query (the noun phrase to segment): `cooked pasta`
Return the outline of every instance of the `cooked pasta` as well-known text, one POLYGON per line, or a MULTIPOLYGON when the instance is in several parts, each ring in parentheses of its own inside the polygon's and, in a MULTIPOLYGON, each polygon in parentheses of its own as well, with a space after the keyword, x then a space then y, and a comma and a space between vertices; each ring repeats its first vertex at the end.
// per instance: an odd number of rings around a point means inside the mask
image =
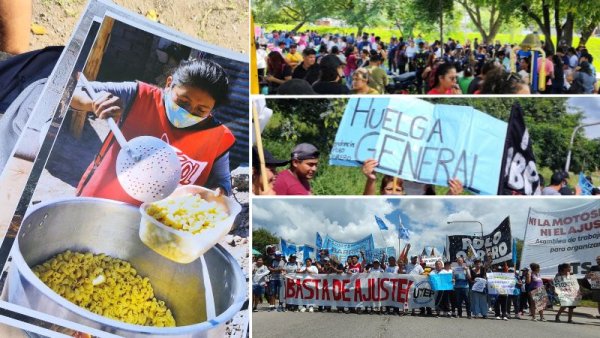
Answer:
POLYGON ((198 195, 185 195, 161 200, 150 204, 146 210, 147 214, 163 224, 175 229, 197 234, 205 229, 214 227, 216 222, 222 221, 228 217, 227 212, 218 203, 206 201, 198 195))
POLYGON ((148 278, 139 276, 134 268, 128 262, 102 254, 85 253, 66 251, 33 268, 33 272, 49 287, 63 297, 75 304, 100 315, 132 324, 148 326, 169 327, 176 325, 173 315, 162 300, 157 300, 152 287, 148 278))

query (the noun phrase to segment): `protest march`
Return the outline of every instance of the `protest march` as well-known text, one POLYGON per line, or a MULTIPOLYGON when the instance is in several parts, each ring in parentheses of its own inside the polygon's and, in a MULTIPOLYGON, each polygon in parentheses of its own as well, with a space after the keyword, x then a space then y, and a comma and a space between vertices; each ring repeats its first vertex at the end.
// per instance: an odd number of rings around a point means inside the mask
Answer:
POLYGON ((486 231, 481 223, 481 233, 472 234, 461 232, 459 227, 447 233, 443 252, 422 242, 429 236, 420 237, 420 243, 410 240, 414 235, 424 231, 404 223, 401 216, 398 224, 386 217, 374 216, 371 234, 352 242, 340 241, 334 234, 317 232, 308 243, 279 239, 279 243, 267 245, 263 253, 257 252, 253 260, 253 311, 302 312, 323 312, 392 315, 390 316, 425 316, 499 320, 524 319, 535 321, 547 321, 548 309, 557 308, 553 321, 560 322, 564 311, 567 323, 573 322, 573 314, 584 298, 598 303, 600 291, 600 256, 596 249, 600 234, 600 228, 595 219, 600 217, 600 201, 593 201, 563 210, 548 210, 530 207, 526 218, 507 215, 493 229, 486 231), (516 244, 523 237, 515 235, 513 228, 516 221, 525 232, 522 249, 516 244), (425 245, 422 251, 415 251, 417 245, 425 245), (374 240, 381 235, 382 242, 374 240), (397 240, 397 247, 390 244, 397 240), (376 243, 385 243, 385 248, 376 243), (268 305, 261 305, 265 299, 268 305))
MULTIPOLYGON (((580 127, 574 128, 569 146, 568 140, 560 141, 553 128, 572 117, 567 113, 548 113, 544 120, 559 116, 561 121, 548 122, 544 127, 527 125, 528 116, 548 108, 532 101, 513 101, 509 105, 498 99, 460 101, 455 103, 453 99, 435 100, 398 96, 337 99, 304 103, 307 107, 298 107, 295 100, 265 100, 255 102, 257 117, 268 147, 253 147, 257 158, 253 164, 255 179, 254 194, 289 195, 339 194, 388 195, 461 195, 465 194, 526 196, 537 195, 598 195, 600 191, 594 184, 595 169, 594 158, 583 148, 596 149, 598 141, 591 140, 589 145, 584 145, 580 127), (303 142, 291 142, 281 138, 280 133, 288 133, 292 130, 299 135, 293 137, 303 142), (364 187, 350 188, 345 176, 351 176, 353 181, 363 179, 364 187), (274 116, 277 126, 270 130, 269 118, 274 116), (262 151, 265 161, 263 171, 258 160, 262 151), (576 138, 580 147, 571 146, 576 138), (490 106, 492 100, 501 108, 490 106), (313 123, 322 118, 323 125, 313 123), (326 183, 321 176, 329 176, 326 183), (320 114, 318 120, 314 110, 320 114)), ((568 104, 557 100, 557 104, 568 104)))

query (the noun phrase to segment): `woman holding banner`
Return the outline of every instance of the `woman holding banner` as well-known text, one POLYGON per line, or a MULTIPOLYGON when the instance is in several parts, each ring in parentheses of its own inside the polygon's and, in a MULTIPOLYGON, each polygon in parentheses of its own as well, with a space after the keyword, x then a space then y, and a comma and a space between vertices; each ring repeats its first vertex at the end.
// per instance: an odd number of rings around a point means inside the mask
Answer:
MULTIPOLYGON (((540 268, 539 264, 535 263, 530 263, 530 269, 527 273, 526 282, 528 286, 529 301, 531 320, 533 321, 537 321, 535 314, 537 309, 532 293, 536 290, 543 287, 543 281, 540 275, 540 268)), ((539 318, 540 321, 546 321, 543 314, 544 310, 543 308, 538 310, 539 318)))
MULTIPOLYGON (((567 278, 571 275, 571 271, 570 264, 566 263, 558 265, 558 272, 555 277, 554 284, 565 278, 567 278)), ((555 322, 560 322, 560 315, 568 309, 568 323, 573 323, 572 319, 574 308, 575 310, 576 306, 563 306, 562 303, 555 317, 555 322)))
POLYGON ((481 259, 474 259, 474 267, 470 270, 471 286, 471 311, 474 318, 478 318, 487 319, 488 307, 487 295, 487 291, 486 268, 482 264, 481 259))

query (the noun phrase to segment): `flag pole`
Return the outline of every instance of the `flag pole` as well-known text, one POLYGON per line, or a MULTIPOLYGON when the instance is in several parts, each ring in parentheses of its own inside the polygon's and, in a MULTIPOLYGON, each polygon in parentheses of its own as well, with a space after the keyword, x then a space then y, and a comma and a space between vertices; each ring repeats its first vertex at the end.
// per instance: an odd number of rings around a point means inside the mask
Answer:
POLYGON ((252 103, 253 124, 254 126, 256 140, 256 145, 260 164, 261 180, 263 187, 263 191, 266 191, 268 188, 268 180, 266 170, 262 140, 260 128, 259 117, 258 112, 254 103, 252 103))

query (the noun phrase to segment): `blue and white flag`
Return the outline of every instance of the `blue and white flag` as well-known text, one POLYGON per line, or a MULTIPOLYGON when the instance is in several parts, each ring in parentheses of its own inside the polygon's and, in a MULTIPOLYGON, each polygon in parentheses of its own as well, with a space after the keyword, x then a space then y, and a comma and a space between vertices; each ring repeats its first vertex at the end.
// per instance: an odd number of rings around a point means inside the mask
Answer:
POLYGON ((319 250, 323 248, 323 243, 321 235, 317 232, 316 237, 316 243, 315 243, 317 250, 319 250))
POLYGON ((404 227, 403 223, 401 221, 400 225, 398 237, 403 240, 410 240, 410 234, 408 229, 404 227))
POLYGON ((584 172, 580 172, 579 177, 579 185, 581 189, 581 194, 584 195, 592 195, 592 189, 594 188, 592 184, 587 179, 583 173, 584 172))
POLYGON ((375 219, 378 225, 380 230, 388 230, 388 228, 384 221, 382 219, 377 216, 375 216, 375 219))

